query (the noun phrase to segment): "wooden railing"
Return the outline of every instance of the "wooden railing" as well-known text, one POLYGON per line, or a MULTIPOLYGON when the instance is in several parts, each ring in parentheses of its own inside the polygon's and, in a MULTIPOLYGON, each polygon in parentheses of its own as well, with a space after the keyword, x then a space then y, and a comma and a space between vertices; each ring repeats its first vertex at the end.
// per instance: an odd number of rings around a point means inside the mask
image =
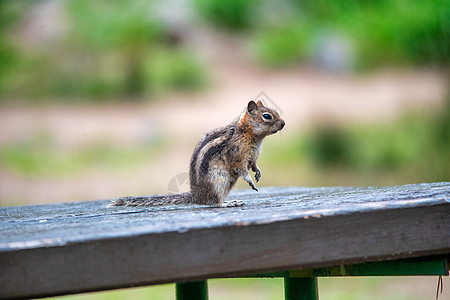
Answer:
POLYGON ((225 208, 192 205, 151 207, 107 207, 108 201, 98 201, 0 208, 0 298, 32 298, 177 282, 177 299, 207 299, 207 279, 222 277, 284 277, 286 299, 317 299, 317 276, 409 275, 448 275, 447 259, 450 254, 450 183, 431 183, 377 188, 328 187, 324 188, 262 188, 259 193, 249 190, 241 190, 230 193, 228 200, 239 199, 245 203, 243 207, 225 208))

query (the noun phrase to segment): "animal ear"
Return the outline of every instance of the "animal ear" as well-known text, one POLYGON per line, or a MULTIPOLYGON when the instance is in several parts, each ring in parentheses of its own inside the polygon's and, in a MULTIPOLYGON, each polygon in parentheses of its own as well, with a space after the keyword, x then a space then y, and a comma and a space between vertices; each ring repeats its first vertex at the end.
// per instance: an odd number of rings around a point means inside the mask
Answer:
POLYGON ((261 100, 259 100, 255 103, 259 106, 263 106, 263 102, 262 104, 261 100))
POLYGON ((250 113, 254 110, 256 109, 257 105, 254 101, 250 101, 247 106, 247 111, 250 113))

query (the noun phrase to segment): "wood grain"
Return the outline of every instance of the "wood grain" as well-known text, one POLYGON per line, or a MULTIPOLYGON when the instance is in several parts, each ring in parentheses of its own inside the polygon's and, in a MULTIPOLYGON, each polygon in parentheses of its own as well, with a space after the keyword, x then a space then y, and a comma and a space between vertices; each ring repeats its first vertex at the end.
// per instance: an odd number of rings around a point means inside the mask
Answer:
POLYGON ((430 183, 378 188, 354 188, 342 187, 320 188, 263 188, 259 193, 249 190, 234 191, 229 195, 228 200, 239 199, 244 201, 244 207, 224 208, 193 205, 146 208, 126 207, 107 207, 108 201, 98 201, 32 206, 0 208, 0 298, 28 298, 163 283, 286 270, 442 254, 450 254, 450 183, 430 183))

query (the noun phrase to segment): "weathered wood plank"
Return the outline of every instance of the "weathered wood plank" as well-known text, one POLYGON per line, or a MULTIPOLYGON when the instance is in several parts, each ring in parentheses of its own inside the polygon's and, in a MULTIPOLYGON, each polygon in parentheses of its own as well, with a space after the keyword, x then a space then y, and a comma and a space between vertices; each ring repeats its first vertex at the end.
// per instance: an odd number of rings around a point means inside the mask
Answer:
POLYGON ((216 276, 246 274, 364 262, 450 253, 450 182, 378 188, 266 188, 257 193, 248 190, 232 192, 228 199, 243 199, 246 206, 233 208, 220 208, 200 206, 180 206, 145 208, 127 207, 106 207, 108 201, 104 201, 4 208, 0 208, 0 298, 20 298, 46 296, 151 284, 209 278, 216 276))

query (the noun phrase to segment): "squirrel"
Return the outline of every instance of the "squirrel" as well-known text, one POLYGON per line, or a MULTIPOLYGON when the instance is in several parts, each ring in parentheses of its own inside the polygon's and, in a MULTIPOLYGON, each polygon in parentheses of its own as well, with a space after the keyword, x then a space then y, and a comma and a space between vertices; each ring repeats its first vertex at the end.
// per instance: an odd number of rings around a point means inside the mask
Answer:
POLYGON ((152 206, 176 204, 193 204, 227 206, 239 206, 243 204, 236 201, 225 204, 224 200, 240 176, 243 178, 253 190, 258 191, 248 171, 254 171, 256 183, 261 179, 261 171, 257 166, 256 161, 259 155, 263 139, 267 136, 278 132, 285 126, 285 122, 275 110, 265 107, 262 102, 258 100, 249 102, 244 112, 234 121, 228 125, 208 132, 197 144, 191 157, 189 171, 190 191, 185 193, 136 197, 122 197, 112 202, 109 206, 152 206))

